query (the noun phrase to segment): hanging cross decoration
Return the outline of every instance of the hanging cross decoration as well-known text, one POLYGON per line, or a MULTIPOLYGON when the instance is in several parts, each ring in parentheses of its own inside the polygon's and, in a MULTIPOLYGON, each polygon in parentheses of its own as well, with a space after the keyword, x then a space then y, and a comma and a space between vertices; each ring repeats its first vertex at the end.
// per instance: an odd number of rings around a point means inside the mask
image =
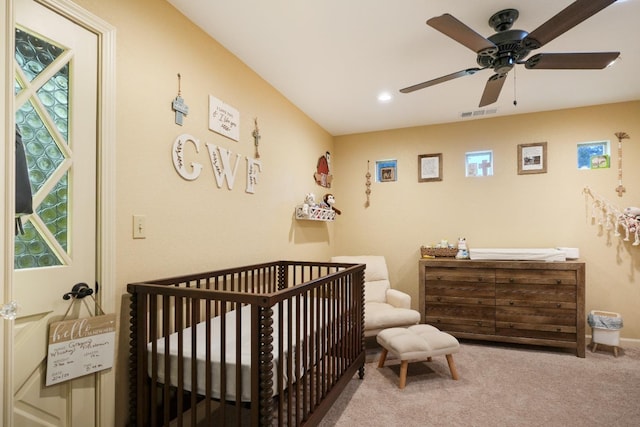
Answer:
POLYGON ((259 149, 258 151, 259 145, 259 141, 261 137, 259 131, 257 118, 254 118, 254 129, 252 134, 254 139, 255 151, 255 158, 260 158, 259 149))
POLYGON ((620 198, 626 190, 622 183, 622 139, 630 139, 629 135, 624 132, 618 132, 614 134, 618 139, 618 185, 615 190, 618 194, 620 198))
POLYGON ((188 114, 189 108, 184 102, 183 98, 181 96, 181 77, 180 73, 177 74, 178 80, 178 93, 177 97, 173 100, 172 104, 172 108, 175 112, 175 123, 181 126, 183 125, 183 117, 188 114))
POLYGON ((491 164, 488 160, 484 159, 479 165, 480 168, 483 172, 482 176, 487 176, 488 169, 491 167, 491 164))

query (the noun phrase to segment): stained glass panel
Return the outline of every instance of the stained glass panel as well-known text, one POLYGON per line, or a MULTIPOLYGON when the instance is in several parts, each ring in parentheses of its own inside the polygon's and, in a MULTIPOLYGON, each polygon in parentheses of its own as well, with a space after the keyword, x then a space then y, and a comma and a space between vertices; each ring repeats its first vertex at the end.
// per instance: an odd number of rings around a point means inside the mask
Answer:
MULTIPOLYGON (((60 147, 66 144, 68 136, 68 111, 69 89, 68 85, 69 63, 57 65, 60 67, 51 78, 36 90, 36 97, 23 104, 16 113, 16 122, 21 132, 28 166, 31 185, 35 200, 42 200, 34 209, 34 213, 24 225, 24 234, 16 235, 14 265, 15 269, 55 266, 63 264, 56 254, 68 250, 68 187, 69 171, 57 172, 59 168, 65 167, 65 153, 60 147), (47 230, 39 230, 31 219, 37 216, 47 230), (37 193, 49 191, 43 198, 37 193), (49 127, 53 127, 58 132, 51 132, 49 127), (57 178, 57 182, 50 181, 57 178)), ((16 28, 16 63, 27 78, 23 83, 27 86, 62 53, 63 49, 16 28)), ((16 93, 22 90, 21 81, 16 77, 15 86, 16 93)))

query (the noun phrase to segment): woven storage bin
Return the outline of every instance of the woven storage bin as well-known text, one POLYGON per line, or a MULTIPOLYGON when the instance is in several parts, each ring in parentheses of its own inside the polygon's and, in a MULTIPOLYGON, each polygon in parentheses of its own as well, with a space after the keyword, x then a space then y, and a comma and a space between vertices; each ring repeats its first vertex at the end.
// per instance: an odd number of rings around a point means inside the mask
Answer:
POLYGON ((457 254, 458 250, 457 248, 428 248, 423 246, 419 249, 421 249, 421 253, 422 257, 428 256, 443 257, 453 257, 457 254))

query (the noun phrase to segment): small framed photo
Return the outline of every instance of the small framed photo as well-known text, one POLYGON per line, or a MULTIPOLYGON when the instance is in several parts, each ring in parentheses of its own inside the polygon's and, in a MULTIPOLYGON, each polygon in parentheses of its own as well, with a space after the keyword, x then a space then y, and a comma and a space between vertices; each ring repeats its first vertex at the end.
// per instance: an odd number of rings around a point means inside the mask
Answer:
POLYGON ((418 155, 418 182, 442 181, 442 153, 435 154, 430 154, 418 155))
POLYGON ((376 178, 378 182, 390 182, 397 181, 397 160, 381 160, 376 162, 376 178))
POLYGON ((547 142, 539 142, 541 143, 521 144, 518 145, 518 175, 527 174, 532 174, 547 173, 547 142))

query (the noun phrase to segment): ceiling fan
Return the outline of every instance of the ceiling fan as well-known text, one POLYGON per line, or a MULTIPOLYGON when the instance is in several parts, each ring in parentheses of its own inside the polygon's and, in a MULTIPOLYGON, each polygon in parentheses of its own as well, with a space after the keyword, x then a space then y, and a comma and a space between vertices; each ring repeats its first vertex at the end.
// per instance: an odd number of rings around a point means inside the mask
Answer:
POLYGON ((506 9, 493 14, 489 20, 489 25, 497 32, 487 38, 482 36, 448 13, 425 21, 430 26, 477 53, 478 67, 466 69, 418 84, 401 89, 401 93, 408 93, 491 68, 496 73, 487 80, 479 105, 481 107, 491 104, 497 101, 507 74, 516 64, 524 64, 526 69, 603 69, 619 56, 619 52, 550 53, 536 54, 525 60, 531 51, 540 48, 583 21, 615 2, 617 0, 577 0, 571 4, 530 33, 517 29, 510 29, 520 14, 516 9, 506 9))

